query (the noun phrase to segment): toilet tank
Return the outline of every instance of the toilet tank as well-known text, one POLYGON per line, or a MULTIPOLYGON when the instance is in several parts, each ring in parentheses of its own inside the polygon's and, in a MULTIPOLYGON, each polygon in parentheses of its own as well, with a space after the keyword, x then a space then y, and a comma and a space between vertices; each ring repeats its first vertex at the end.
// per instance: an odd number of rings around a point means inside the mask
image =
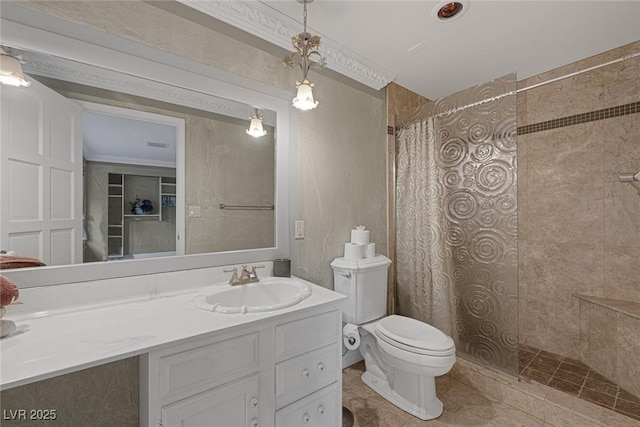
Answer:
POLYGON ((381 254, 371 258, 364 258, 360 260, 349 260, 342 257, 334 259, 331 265, 334 271, 334 290, 347 296, 347 300, 343 302, 343 321, 359 325, 385 316, 387 304, 387 273, 391 260, 381 254))

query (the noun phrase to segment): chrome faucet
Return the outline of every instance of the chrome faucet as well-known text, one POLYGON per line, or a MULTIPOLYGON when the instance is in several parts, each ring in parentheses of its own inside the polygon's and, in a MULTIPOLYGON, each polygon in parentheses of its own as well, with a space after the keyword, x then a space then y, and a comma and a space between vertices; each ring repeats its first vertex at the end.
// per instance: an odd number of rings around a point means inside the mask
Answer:
POLYGON ((232 268, 234 269, 227 269, 222 271, 226 273, 231 272, 233 273, 228 283, 228 284, 232 286, 240 284, 239 278, 237 272, 237 268, 232 268))
POLYGON ((259 282, 259 278, 256 271, 256 268, 264 268, 264 265, 257 266, 253 266, 250 272, 247 268, 247 265, 242 265, 242 271, 238 277, 237 268, 222 270, 225 272, 233 272, 232 276, 228 283, 232 286, 245 284, 259 282))

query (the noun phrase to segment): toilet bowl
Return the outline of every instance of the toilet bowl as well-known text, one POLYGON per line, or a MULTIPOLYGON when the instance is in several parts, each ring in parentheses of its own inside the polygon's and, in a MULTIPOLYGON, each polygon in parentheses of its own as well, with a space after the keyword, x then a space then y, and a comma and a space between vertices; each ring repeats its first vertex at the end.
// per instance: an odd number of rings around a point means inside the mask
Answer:
MULTIPOLYGON (((360 340, 359 350, 365 361, 365 370, 361 379, 373 390, 399 408, 423 420, 435 419, 442 414, 444 404, 436 397, 435 378, 450 371, 456 360, 454 343, 451 338, 436 328, 418 320, 396 315, 386 316, 387 270, 391 262, 388 258, 380 255, 373 258, 356 261, 337 258, 331 263, 334 273, 334 289, 348 297, 343 304, 343 321, 348 322, 350 332, 356 325, 360 340)), ((345 335, 345 346, 349 341, 349 337, 345 335)))
POLYGON ((365 361, 366 369, 361 378, 372 389, 399 408, 423 420, 435 419, 442 414, 444 404, 436 397, 435 377, 449 373, 456 359, 453 340, 437 329, 420 321, 396 315, 393 315, 359 326, 362 341, 359 349, 365 361))

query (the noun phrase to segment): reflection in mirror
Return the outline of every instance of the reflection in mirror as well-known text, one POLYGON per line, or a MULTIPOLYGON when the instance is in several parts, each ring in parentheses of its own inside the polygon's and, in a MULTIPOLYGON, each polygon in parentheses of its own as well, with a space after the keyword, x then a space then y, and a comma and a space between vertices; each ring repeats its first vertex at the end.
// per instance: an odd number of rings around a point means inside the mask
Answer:
MULTIPOLYGON (((36 65, 58 60, 30 52, 22 52, 25 72, 45 89, 72 101, 81 111, 76 121, 82 122, 81 170, 67 172, 63 181, 41 200, 35 200, 41 189, 48 188, 34 181, 32 191, 24 192, 15 175, 0 196, 10 204, 9 215, 3 214, 0 248, 43 260, 48 265, 54 265, 186 254, 198 254, 275 247, 275 112, 261 109, 266 135, 255 139, 246 132, 256 107, 227 100, 229 114, 176 104, 65 80, 41 71, 49 68, 36 65), (43 235, 36 224, 31 229, 25 228, 25 220, 11 215, 16 212, 27 212, 35 206, 44 204, 46 199, 70 207, 65 214, 74 220, 65 225, 65 235, 53 230, 47 240, 24 237, 43 235)), ((17 142, 3 139, 3 143, 15 147, 17 142)), ((33 92, 28 93, 29 102, 34 101, 33 92)), ((11 152, 3 148, 2 157, 11 152)), ((54 211, 50 222, 56 223, 54 211)))

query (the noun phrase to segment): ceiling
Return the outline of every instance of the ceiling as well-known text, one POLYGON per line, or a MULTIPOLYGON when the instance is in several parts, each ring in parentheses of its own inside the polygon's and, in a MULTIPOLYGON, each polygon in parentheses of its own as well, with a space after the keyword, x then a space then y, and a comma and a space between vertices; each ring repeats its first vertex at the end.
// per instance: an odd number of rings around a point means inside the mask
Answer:
MULTIPOLYGON (((316 0, 308 6, 308 26, 311 31, 354 52, 387 72, 388 79, 431 99, 436 99, 516 71, 519 80, 577 61, 640 39, 640 1, 606 1, 584 0, 555 1, 541 0, 505 0, 501 1, 467 0, 464 15, 451 21, 441 21, 431 15, 435 7, 447 3, 434 1, 368 0, 316 0)), ((278 13, 298 21, 301 32, 303 6, 295 0, 264 0, 261 2, 278 13)))
POLYGON ((135 119, 84 111, 82 120, 83 134, 83 155, 86 160, 93 161, 176 168, 176 128, 170 125, 135 119))

